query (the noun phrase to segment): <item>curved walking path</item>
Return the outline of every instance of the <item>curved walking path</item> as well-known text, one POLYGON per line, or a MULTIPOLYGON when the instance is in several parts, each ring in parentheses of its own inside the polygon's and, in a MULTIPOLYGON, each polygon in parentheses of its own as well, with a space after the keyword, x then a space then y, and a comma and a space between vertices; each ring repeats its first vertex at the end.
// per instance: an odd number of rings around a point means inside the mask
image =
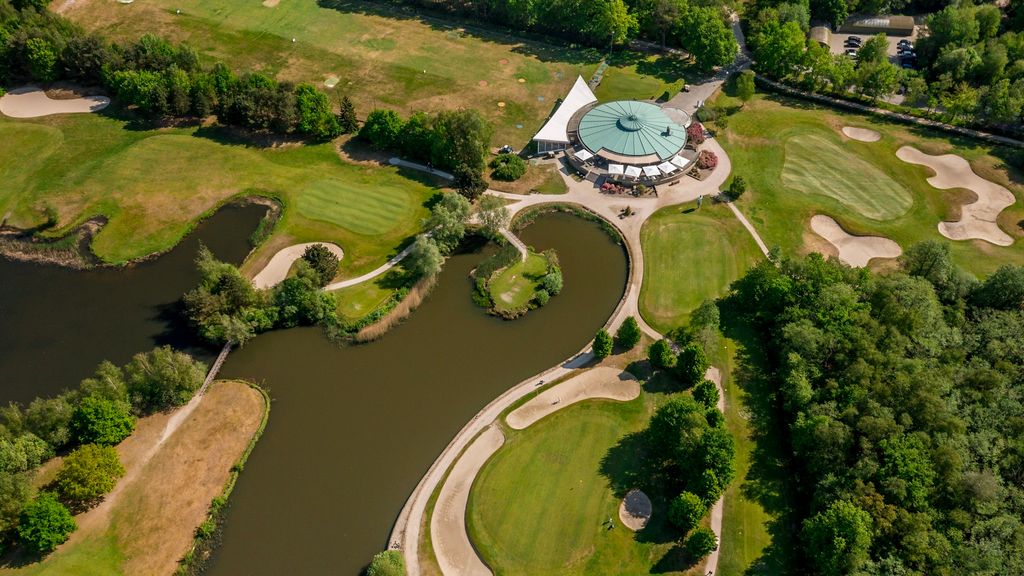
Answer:
POLYGON ((105 108, 109 105, 111 99, 101 96, 94 96, 70 99, 50 99, 43 90, 35 86, 25 86, 8 92, 0 98, 0 113, 13 118, 34 118, 57 114, 96 112, 105 108))
POLYGON ((324 246, 340 260, 345 256, 342 248, 335 244, 326 242, 311 242, 292 245, 284 248, 273 255, 268 263, 253 279, 254 286, 258 289, 265 289, 275 286, 284 280, 295 261, 301 258, 308 247, 320 244, 324 246))
POLYGON ((927 179, 928 183, 938 189, 964 188, 973 192, 978 196, 974 202, 962 205, 960 220, 953 222, 940 222, 937 227, 942 235, 953 240, 979 239, 1001 246, 1013 245, 1013 238, 999 227, 997 221, 999 214, 1005 209, 1013 205, 1015 201, 1014 195, 1004 187, 977 175, 966 160, 960 156, 953 154, 933 156, 909 146, 903 146, 896 151, 897 157, 905 162, 926 166, 934 171, 936 175, 927 179))
POLYGON ((380 267, 370 272, 358 277, 329 284, 322 289, 326 291, 332 291, 337 290, 358 284, 372 279, 385 273, 394 267, 411 252, 414 244, 410 244, 380 267))

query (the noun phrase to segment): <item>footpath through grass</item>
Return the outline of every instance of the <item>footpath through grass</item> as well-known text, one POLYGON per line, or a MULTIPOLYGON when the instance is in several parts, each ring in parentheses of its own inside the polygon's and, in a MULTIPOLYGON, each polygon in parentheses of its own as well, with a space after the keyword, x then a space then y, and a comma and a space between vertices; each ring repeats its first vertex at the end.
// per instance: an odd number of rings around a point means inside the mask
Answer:
POLYGON ((264 148, 237 143, 222 134, 205 129, 131 130, 124 122, 101 115, 71 115, 26 121, 0 118, 0 157, 28 145, 34 152, 23 162, 3 164, 2 175, 7 185, 0 187, 0 213, 10 212, 9 224, 29 229, 44 223, 49 209, 57 216, 57 226, 45 234, 58 237, 92 216, 103 215, 109 220, 91 244, 96 255, 108 263, 120 263, 172 248, 191 228, 197 220, 235 196, 256 195, 277 199, 285 206, 282 218, 260 255, 265 259, 285 245, 307 241, 331 241, 343 246, 342 275, 357 275, 379 266, 405 241, 418 232, 427 211, 424 205, 437 191, 436 185, 387 167, 343 163, 331 144, 264 148))
POLYGON ((754 241, 726 206, 708 201, 697 211, 694 203, 664 208, 652 216, 644 225, 641 235, 645 266, 643 283, 639 303, 641 314, 648 323, 663 333, 678 326, 685 325, 691 312, 705 300, 717 298, 726 292, 730 283, 739 277, 762 256, 754 241))
POLYGON ((744 176, 749 190, 737 203, 770 247, 778 246, 788 253, 802 253, 822 241, 809 231, 810 216, 821 213, 835 218, 850 234, 885 236, 905 247, 929 239, 949 242, 957 264, 976 274, 986 274, 1005 263, 1024 264, 1024 233, 1018 224, 1024 217, 1024 175, 1008 169, 999 156, 1005 152, 971 139, 952 137, 923 129, 818 107, 782 97, 759 95, 739 110, 739 101, 724 95, 716 102, 736 110, 728 119, 728 126, 717 135, 732 162, 734 174, 744 176), (1009 188, 1019 201, 1000 215, 999 226, 1017 240, 1011 247, 1000 247, 978 240, 953 242, 940 235, 936 226, 942 221, 959 219, 960 205, 974 201, 974 194, 960 190, 938 191, 925 180, 934 174, 926 167, 905 163, 894 154, 903 145, 913 146, 929 154, 959 154, 968 160, 976 174, 1009 188), (881 133, 881 141, 870 143, 852 140, 840 134, 843 126, 867 128, 881 133))

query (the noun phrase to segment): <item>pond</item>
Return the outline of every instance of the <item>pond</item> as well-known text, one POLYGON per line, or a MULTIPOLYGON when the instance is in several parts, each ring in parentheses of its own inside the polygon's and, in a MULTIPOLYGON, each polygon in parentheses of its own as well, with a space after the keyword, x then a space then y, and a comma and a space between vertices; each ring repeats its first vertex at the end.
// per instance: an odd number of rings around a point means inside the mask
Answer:
MULTIPOLYGON (((472 302, 469 272, 484 256, 484 250, 450 257, 432 294, 407 321, 373 343, 343 347, 330 343, 316 327, 277 331, 260 336, 229 356, 220 377, 250 379, 267 386, 273 399, 270 421, 232 495, 221 542, 207 574, 358 574, 373 554, 384 548, 394 521, 418 481, 451 438, 480 408, 511 386, 562 361, 579 351, 612 313, 622 295, 628 273, 625 252, 597 224, 562 213, 541 216, 520 235, 537 250, 556 249, 565 279, 564 291, 542 308, 512 322, 489 316, 472 302)), ((229 207, 218 212, 170 254, 125 270, 69 271, 54 267, 0 261, 0 370, 4 377, 2 400, 26 400, 74 386, 104 359, 122 363, 135 353, 165 343, 211 358, 211 351, 197 347, 175 316, 176 300, 198 280, 191 261, 201 240, 223 259, 239 262, 249 250, 246 240, 262 214, 262 209, 229 207)))

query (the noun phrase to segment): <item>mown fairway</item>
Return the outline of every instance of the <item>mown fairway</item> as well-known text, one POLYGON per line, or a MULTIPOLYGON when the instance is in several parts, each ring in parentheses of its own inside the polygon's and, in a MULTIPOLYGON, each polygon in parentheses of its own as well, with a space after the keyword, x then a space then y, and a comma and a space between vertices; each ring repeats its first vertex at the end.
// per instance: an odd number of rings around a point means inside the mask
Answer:
POLYGON ((988 274, 1003 263, 1024 264, 1024 233, 1018 224, 1024 217, 1024 175, 1009 171, 996 150, 975 140, 952 138, 933 132, 822 108, 778 97, 758 96, 740 110, 738 101, 723 95, 718 102, 738 109, 717 137, 732 160, 734 174, 743 175, 750 189, 737 203, 770 247, 777 246, 790 253, 806 252, 816 238, 809 230, 809 218, 818 213, 834 217, 847 232, 859 235, 878 235, 892 239, 905 248, 920 241, 932 239, 950 243, 957 264, 976 274, 988 274), (933 174, 929 169, 900 161, 894 154, 903 145, 914 146, 929 154, 955 153, 967 158, 978 175, 1007 187, 1018 197, 1018 203, 1001 213, 999 226, 1017 240, 1011 247, 999 247, 980 240, 953 242, 940 235, 937 228, 939 221, 959 219, 959 206, 974 199, 973 194, 959 190, 939 191, 925 181, 933 174), (855 141, 841 135, 842 126, 864 127, 882 133, 881 141, 871 143, 855 141), (892 193, 894 185, 910 194, 911 208, 900 216, 899 207, 905 203, 892 193), (854 187, 834 181, 837 174, 858 185, 854 187), (888 214, 890 219, 881 222, 870 214, 888 214))
POLYGON ((47 208, 56 211, 57 227, 47 233, 53 237, 64 233, 85 219, 102 214, 110 220, 93 241, 92 250, 106 262, 119 263, 171 248, 194 224, 195 220, 235 196, 254 195, 276 198, 286 206, 284 216, 262 255, 290 243, 315 240, 336 242, 347 251, 341 265, 344 274, 358 274, 380 265, 402 242, 417 232, 427 212, 423 205, 434 193, 434 186, 399 175, 395 168, 347 164, 339 159, 332 145, 295 146, 264 148, 234 144, 208 131, 181 128, 152 131, 129 131, 123 123, 100 115, 54 117, 32 121, 0 120, 0 148, 32 149, 23 162, 3 164, 3 180, 13 185, 0 188, 0 211, 11 214, 9 224, 28 228, 45 222, 47 208))
POLYGON ((519 261, 501 271, 492 278, 489 284, 491 295, 496 309, 500 311, 515 310, 525 308, 534 297, 539 279, 547 272, 548 262, 543 255, 531 253, 525 261, 519 261))
MULTIPOLYGON (((638 541, 618 520, 619 501, 602 472, 602 460, 623 436, 646 425, 649 395, 630 402, 589 401, 569 407, 544 419, 521 432, 506 432, 507 442, 484 467, 474 484, 470 497, 467 522, 472 541, 496 575, 598 575, 647 574, 673 543, 652 525, 656 542, 638 541), (605 523, 610 517, 617 525, 610 531, 605 523)), ((656 507, 654 515, 665 513, 656 507)))
POLYGON ((695 205, 668 207, 655 214, 644 226, 641 235, 644 254, 644 278, 640 299, 640 309, 646 321, 662 332, 684 324, 690 313, 706 299, 723 295, 731 282, 737 278, 762 256, 754 242, 725 205, 713 205, 709 200, 700 210, 690 211, 695 205))
POLYGON ((782 182, 791 188, 809 195, 820 194, 837 200, 848 209, 873 220, 889 220, 903 215, 911 208, 912 198, 909 192, 876 167, 860 158, 834 139, 830 139, 823 133, 805 133, 792 136, 785 141, 785 159, 782 174, 782 182))

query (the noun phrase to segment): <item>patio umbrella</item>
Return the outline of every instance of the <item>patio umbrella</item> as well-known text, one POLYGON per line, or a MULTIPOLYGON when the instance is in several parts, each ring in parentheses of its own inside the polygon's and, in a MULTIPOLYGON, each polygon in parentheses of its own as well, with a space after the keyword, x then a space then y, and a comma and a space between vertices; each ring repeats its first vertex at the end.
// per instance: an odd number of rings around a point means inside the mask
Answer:
POLYGON ((624 166, 620 164, 609 164, 608 169, 609 173, 615 175, 620 175, 624 174, 624 166))

